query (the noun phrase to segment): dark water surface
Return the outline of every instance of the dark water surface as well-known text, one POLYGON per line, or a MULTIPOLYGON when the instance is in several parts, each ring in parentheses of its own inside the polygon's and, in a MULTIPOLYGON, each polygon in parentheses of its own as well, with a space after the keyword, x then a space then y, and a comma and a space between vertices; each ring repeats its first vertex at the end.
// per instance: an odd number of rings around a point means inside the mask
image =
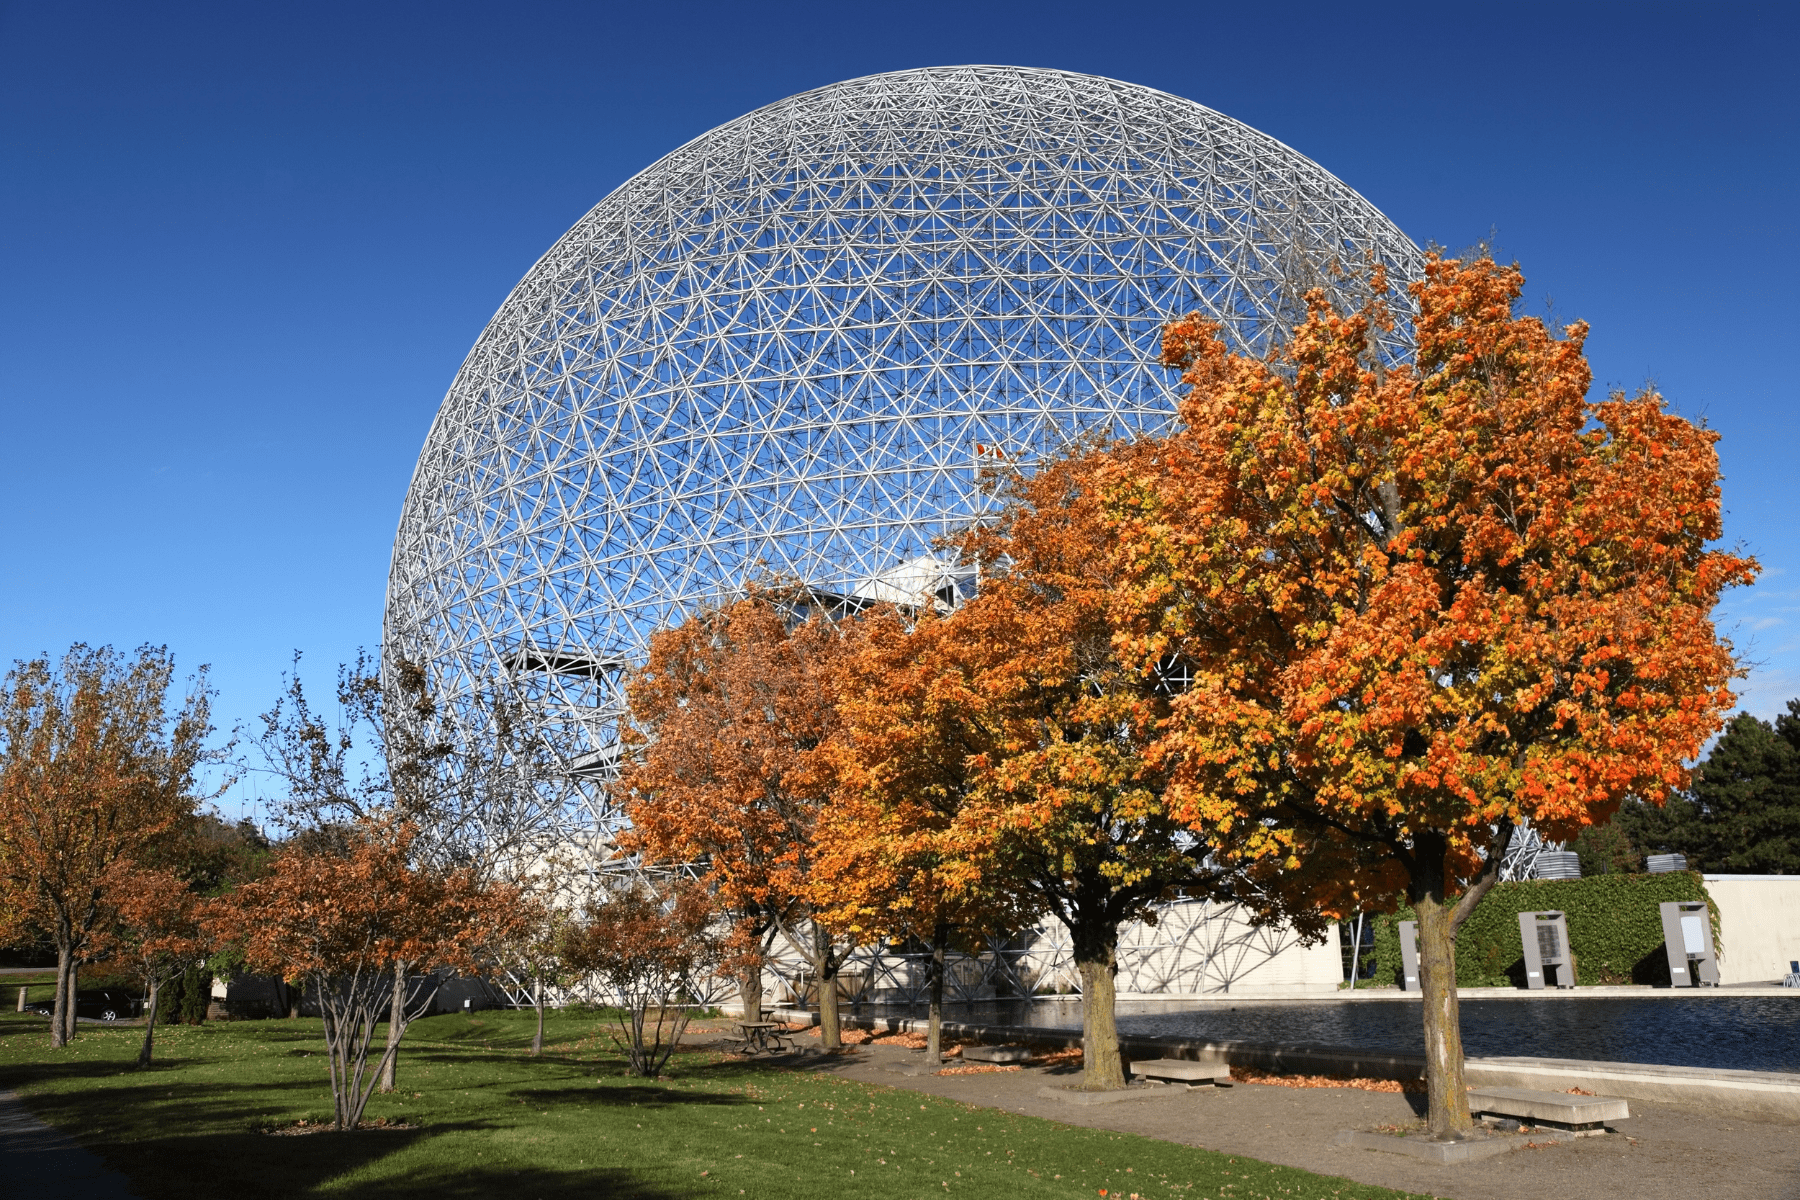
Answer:
MULTIPOLYGON (((1470 1056, 1520 1056, 1645 1063, 1713 1068, 1800 1072, 1800 997, 1737 997, 1706 995, 1689 998, 1602 997, 1555 999, 1463 1000, 1460 1008, 1465 1051, 1470 1056)), ((1197 1039, 1316 1044, 1417 1053, 1422 1051, 1421 1010, 1417 1001, 1220 1001, 1202 1002, 1120 1001, 1118 1010, 1121 1032, 1197 1039)), ((1080 1028, 1081 1011, 1078 999, 1049 999, 1030 1004, 946 1006, 947 1020, 1080 1028)))

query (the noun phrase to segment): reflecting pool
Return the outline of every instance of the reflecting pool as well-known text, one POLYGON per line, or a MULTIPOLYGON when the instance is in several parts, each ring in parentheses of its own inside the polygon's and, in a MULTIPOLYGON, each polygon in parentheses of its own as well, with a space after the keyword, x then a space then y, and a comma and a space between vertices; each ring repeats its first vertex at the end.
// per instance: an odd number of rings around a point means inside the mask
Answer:
MULTIPOLYGON (((1645 1063, 1714 1068, 1800 1072, 1800 997, 1737 997, 1708 995, 1677 999, 1604 996, 1551 999, 1463 999, 1460 1012, 1466 1053, 1470 1056, 1521 1056, 1645 1063)), ((1423 1048, 1419 1002, 1403 1000, 1221 1001, 1121 1001, 1118 1008, 1121 1032, 1197 1039, 1316 1044, 1417 1053, 1423 1048)), ((946 1007, 948 1020, 1065 1028, 1081 1026, 1080 1000, 1072 997, 1008 1004, 946 1007)), ((923 1016, 923 1009, 882 1008, 885 1014, 923 1016)))

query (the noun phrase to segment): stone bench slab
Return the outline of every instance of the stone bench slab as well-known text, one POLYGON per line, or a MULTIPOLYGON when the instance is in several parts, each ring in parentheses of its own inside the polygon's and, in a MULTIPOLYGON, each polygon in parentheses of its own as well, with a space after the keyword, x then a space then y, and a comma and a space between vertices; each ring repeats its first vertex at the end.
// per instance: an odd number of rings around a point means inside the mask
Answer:
POLYGON ((1132 1061, 1130 1068, 1131 1075, 1155 1079, 1170 1079, 1190 1082, 1230 1080, 1230 1065, 1222 1060, 1206 1062, 1183 1059, 1164 1059, 1132 1061))
POLYGON ((1473 1112, 1489 1113, 1534 1122, 1551 1122, 1572 1126, 1595 1125, 1610 1120, 1622 1120, 1630 1117, 1628 1102, 1624 1099, 1553 1092, 1510 1087, 1485 1087, 1469 1091, 1469 1104, 1473 1112))
POLYGON ((1012 1045, 970 1045, 963 1048, 960 1056, 967 1061, 1002 1064, 1024 1063, 1030 1061, 1031 1053, 1026 1047, 1012 1045))

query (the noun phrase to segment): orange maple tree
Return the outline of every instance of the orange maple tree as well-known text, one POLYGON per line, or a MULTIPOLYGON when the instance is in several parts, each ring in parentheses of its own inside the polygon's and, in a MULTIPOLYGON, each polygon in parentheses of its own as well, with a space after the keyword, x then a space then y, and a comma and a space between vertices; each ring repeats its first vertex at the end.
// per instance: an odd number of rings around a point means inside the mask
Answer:
POLYGON ((942 728, 932 736, 966 743, 973 785, 945 834, 959 867, 981 871, 986 889, 1009 894, 1021 915, 1049 914, 1068 928, 1084 997, 1084 1087, 1097 1090, 1123 1087, 1114 1002, 1119 930, 1133 921, 1154 919, 1156 903, 1182 892, 1226 898, 1224 876, 1205 862, 1205 848, 1167 811, 1163 775, 1142 754, 1168 709, 1170 682, 1161 672, 1120 659, 1107 614, 1114 582, 1113 539, 1101 512, 1093 473, 1102 463, 1136 461, 1136 447, 1120 446, 1061 458, 1007 484, 1007 506, 997 521, 972 530, 962 541, 963 552, 982 567, 980 594, 942 622, 943 649, 932 657, 931 720, 942 728))
POLYGON ((274 855, 268 876, 239 886, 218 908, 209 926, 215 938, 239 945, 249 969, 303 982, 322 1014, 337 1129, 356 1130, 369 1097, 410 1022, 429 1010, 446 972, 478 976, 492 966, 494 948, 516 939, 520 908, 516 887, 479 881, 469 870, 422 870, 411 857, 417 834, 408 822, 390 817, 365 821, 343 833, 340 845, 327 838, 297 840, 274 855), (415 981, 403 1006, 391 1005, 395 966, 402 963, 415 981), (374 1069, 367 1060, 378 1022, 398 1020, 374 1069))
POLYGON ((105 886, 113 869, 194 812, 200 798, 198 772, 221 754, 207 747, 211 693, 202 667, 178 709, 169 710, 175 665, 165 648, 142 647, 130 661, 108 647, 77 645, 54 668, 47 657, 16 664, 0 690, 0 884, 7 892, 1 907, 14 921, 44 931, 58 951, 57 990, 51 1029, 52 1046, 63 1046, 74 1034, 74 973, 110 915, 105 886))
POLYGON ((1734 658, 1710 619, 1723 588, 1752 581, 1754 561, 1706 547, 1721 535, 1716 435, 1674 414, 1654 392, 1589 401, 1584 324, 1555 335, 1537 319, 1514 314, 1523 279, 1516 267, 1434 258, 1410 293, 1417 304, 1415 362, 1384 365, 1370 335, 1389 320, 1380 295, 1364 312, 1340 315, 1316 292, 1292 341, 1269 361, 1231 355, 1213 324, 1193 316, 1166 328, 1165 362, 1183 370, 1182 430, 1105 473, 1122 574, 1114 608, 1125 651, 1143 664, 1176 660, 1193 676, 1149 751, 1169 774, 1171 809, 1247 876, 1332 913, 1391 906, 1401 893, 1418 914, 1431 1127, 1441 1137, 1469 1127, 1452 959, 1454 933, 1494 882, 1509 836, 1527 820, 1554 841, 1607 818, 1627 795, 1661 803, 1733 702, 1734 658))
POLYGON ((850 947, 820 920, 808 901, 818 815, 831 794, 830 765, 821 749, 837 726, 832 667, 843 646, 843 630, 821 614, 800 622, 794 596, 754 590, 745 598, 653 636, 646 665, 628 683, 632 755, 619 780, 631 826, 627 845, 655 864, 700 864, 708 887, 739 937, 739 989, 748 1019, 761 1011, 762 948, 778 933, 807 961, 818 988, 824 1046, 840 1045, 836 978, 850 947))
POLYGON ((977 951, 989 930, 1018 928, 1024 915, 1013 891, 966 853, 957 822, 983 776, 980 764, 997 749, 993 729, 972 718, 982 703, 970 694, 969 662, 955 628, 924 602, 909 615, 893 608, 870 612, 857 622, 839 662, 837 687, 839 728, 827 748, 834 761, 836 790, 817 827, 813 904, 829 924, 860 938, 884 937, 893 942, 915 941, 926 946, 928 1007, 927 1061, 939 1062, 945 977, 949 950, 977 951))

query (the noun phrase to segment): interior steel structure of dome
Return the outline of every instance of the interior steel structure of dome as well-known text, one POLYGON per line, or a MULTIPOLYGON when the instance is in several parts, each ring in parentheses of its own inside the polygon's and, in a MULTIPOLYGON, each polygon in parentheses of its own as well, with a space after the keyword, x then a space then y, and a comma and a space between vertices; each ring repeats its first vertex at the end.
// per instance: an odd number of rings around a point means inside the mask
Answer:
MULTIPOLYGON (((1176 378, 1158 364, 1162 323, 1195 309, 1219 321, 1239 348, 1261 354, 1289 330, 1311 285, 1356 305, 1374 263, 1399 284, 1419 276, 1423 256, 1397 227, 1347 185, 1285 144, 1199 104, 1146 87, 1061 71, 994 65, 897 71, 843 82, 781 100, 707 132, 625 181, 560 238, 505 299, 458 371, 425 441, 398 526, 385 608, 385 658, 425 664, 452 720, 481 722, 485 696, 511 695, 529 708, 569 787, 549 806, 568 833, 615 820, 599 779, 613 760, 623 672, 642 658, 650 634, 759 577, 791 579, 843 599, 959 598, 970 580, 933 551, 933 541, 983 513, 977 446, 1029 463, 1094 430, 1122 436, 1162 432, 1173 418, 1176 378)), ((1381 348, 1390 357, 1407 353, 1403 324, 1381 348)))

